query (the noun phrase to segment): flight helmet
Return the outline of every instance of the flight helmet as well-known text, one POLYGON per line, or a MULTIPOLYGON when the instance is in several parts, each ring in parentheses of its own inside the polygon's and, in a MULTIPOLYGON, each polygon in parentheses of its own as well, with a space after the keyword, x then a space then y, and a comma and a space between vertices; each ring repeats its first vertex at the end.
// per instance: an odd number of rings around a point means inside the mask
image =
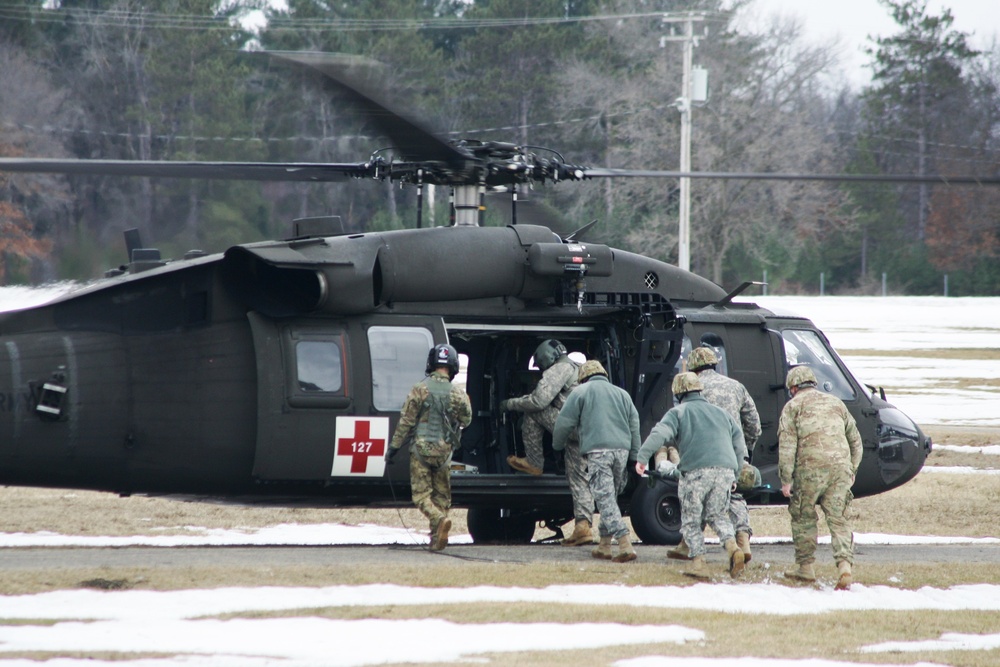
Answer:
POLYGON ((447 368, 449 375, 449 379, 454 379, 459 370, 459 357, 456 349, 451 344, 438 344, 429 351, 425 373, 431 374, 438 367, 443 366, 447 368))
POLYGON ((550 367, 561 357, 567 354, 567 349, 560 341, 552 339, 547 339, 540 344, 536 350, 534 356, 537 366, 544 371, 550 367))

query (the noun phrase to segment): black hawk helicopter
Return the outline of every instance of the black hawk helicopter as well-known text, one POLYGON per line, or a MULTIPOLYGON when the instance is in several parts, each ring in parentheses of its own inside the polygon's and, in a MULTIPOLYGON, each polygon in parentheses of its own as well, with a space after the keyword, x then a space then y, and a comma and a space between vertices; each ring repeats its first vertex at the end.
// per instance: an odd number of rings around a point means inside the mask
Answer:
MULTIPOLYGON (((752 458, 764 481, 748 498, 761 503, 781 501, 777 476, 777 420, 787 398, 783 381, 790 365, 810 363, 822 388, 844 400, 858 423, 865 449, 853 492, 859 498, 895 488, 917 475, 932 445, 929 437, 879 391, 858 384, 820 330, 806 318, 734 300, 751 282, 731 291, 667 263, 570 236, 562 239, 546 226, 518 224, 516 195, 511 203, 512 223, 503 228, 479 226, 485 191, 525 184, 613 177, 678 177, 675 172, 591 168, 568 164, 557 153, 497 142, 447 142, 395 112, 345 74, 344 61, 325 54, 280 54, 333 80, 395 143, 391 158, 382 151, 359 163, 226 163, 0 159, 1 171, 260 180, 330 181, 347 177, 389 179, 416 186, 441 185, 454 189, 451 226, 345 235, 326 219, 299 220, 290 239, 233 246, 222 253, 166 261, 128 232, 129 263, 96 283, 35 307, 0 313, 0 483, 154 494, 196 494, 250 501, 340 506, 409 504, 408 465, 386 466, 382 457, 409 388, 423 377, 428 349, 448 341, 462 354, 474 416, 454 457, 453 504, 466 508, 473 541, 530 541, 538 520, 555 529, 572 518, 571 495, 559 461, 546 444, 545 475, 514 474, 505 460, 519 449, 519 434, 497 409, 502 399, 528 392, 540 374, 528 364, 541 340, 556 338, 570 350, 601 361, 615 383, 629 390, 640 415, 643 436, 672 404, 670 383, 691 346, 712 345, 720 359, 720 371, 743 382, 756 402, 764 430, 752 458)), ((676 482, 642 483, 634 476, 620 503, 645 543, 674 544, 681 538, 676 482)), ((743 174, 689 174, 694 177, 751 177, 743 174)))

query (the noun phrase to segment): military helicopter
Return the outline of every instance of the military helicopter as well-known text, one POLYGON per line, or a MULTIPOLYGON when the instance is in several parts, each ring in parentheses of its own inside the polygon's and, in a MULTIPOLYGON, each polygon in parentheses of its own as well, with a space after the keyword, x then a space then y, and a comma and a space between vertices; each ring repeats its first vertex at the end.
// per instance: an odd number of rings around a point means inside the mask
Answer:
MULTIPOLYGON (((127 231, 128 262, 99 281, 41 305, 0 314, 0 483, 152 494, 197 494, 252 502, 305 503, 321 506, 396 506, 409 504, 408 465, 387 466, 382 457, 409 388, 423 377, 428 349, 449 341, 462 355, 474 416, 455 455, 452 478, 454 505, 468 509, 468 526, 474 542, 529 542, 539 520, 554 530, 572 518, 572 501, 559 459, 546 443, 545 475, 514 474, 505 459, 520 448, 520 434, 497 408, 502 399, 528 392, 541 373, 529 364, 540 341, 558 338, 570 351, 602 361, 614 382, 630 391, 640 415, 643 436, 672 404, 669 386, 691 346, 711 345, 720 359, 720 371, 743 382, 755 400, 764 428, 753 457, 764 481, 749 497, 758 503, 781 502, 777 473, 777 420, 787 398, 783 381, 790 365, 809 363, 824 389, 844 400, 857 420, 865 451, 853 491, 858 498, 896 488, 919 473, 932 441, 879 391, 859 385, 820 330, 806 318, 734 300, 753 283, 730 290, 662 261, 583 240, 580 232, 562 238, 544 225, 518 224, 516 195, 512 197, 509 226, 480 227, 485 191, 522 184, 625 176, 676 177, 672 172, 594 169, 566 163, 558 153, 497 142, 447 142, 400 114, 345 75, 344 62, 312 54, 283 54, 283 59, 314 68, 336 82, 394 142, 393 156, 379 151, 364 162, 328 164, 223 163, 0 159, 0 171, 265 180, 329 181, 346 177, 389 179, 416 186, 443 185, 454 189, 451 226, 345 234, 332 218, 298 220, 289 239, 233 246, 220 254, 195 253, 168 262, 127 231)), ((675 545, 681 536, 676 482, 665 479, 638 480, 634 476, 620 502, 642 542, 675 545)))

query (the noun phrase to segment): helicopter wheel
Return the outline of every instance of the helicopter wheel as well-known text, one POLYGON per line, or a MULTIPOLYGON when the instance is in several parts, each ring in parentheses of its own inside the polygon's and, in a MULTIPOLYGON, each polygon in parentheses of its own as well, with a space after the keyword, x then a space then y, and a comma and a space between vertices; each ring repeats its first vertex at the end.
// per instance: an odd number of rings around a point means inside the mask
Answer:
POLYGON ((657 479, 651 488, 645 481, 637 486, 633 494, 630 507, 630 516, 633 529, 644 544, 667 545, 677 545, 681 540, 681 507, 676 480, 661 480, 657 479))
POLYGON ((536 520, 534 514, 493 507, 473 507, 467 511, 467 524, 474 543, 479 544, 525 544, 530 543, 535 532, 536 520))

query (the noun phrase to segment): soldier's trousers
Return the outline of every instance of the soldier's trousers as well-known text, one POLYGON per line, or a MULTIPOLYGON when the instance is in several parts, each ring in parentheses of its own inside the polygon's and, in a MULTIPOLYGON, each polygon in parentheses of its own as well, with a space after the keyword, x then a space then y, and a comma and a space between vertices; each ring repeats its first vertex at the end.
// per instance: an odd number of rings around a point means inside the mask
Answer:
POLYGON ((628 534, 629 530, 622 518, 616 497, 624 490, 626 479, 626 467, 629 451, 625 449, 593 451, 586 456, 589 484, 600 517, 599 532, 600 536, 618 538, 628 534))
MULTIPOLYGON (((578 440, 570 437, 564 450, 564 459, 567 477, 573 499, 574 517, 577 521, 581 520, 592 521, 595 503, 588 481, 587 462, 580 453, 578 440)), ((529 463, 541 470, 544 466, 543 447, 543 437, 545 432, 552 432, 560 410, 551 406, 538 412, 524 413, 522 424, 522 436, 526 457, 529 463)))
POLYGON ((789 503, 789 511, 791 518, 791 530, 797 564, 814 562, 818 534, 816 504, 823 509, 831 536, 831 543, 835 561, 846 561, 853 564, 853 535, 849 520, 845 516, 851 497, 852 475, 848 469, 833 470, 827 469, 802 471, 797 469, 793 475, 792 494, 789 503))
POLYGON ((692 558, 703 555, 707 551, 704 542, 703 525, 710 525, 722 544, 735 537, 734 529, 728 513, 730 502, 730 490, 735 478, 733 470, 726 468, 702 468, 682 474, 678 487, 681 508, 681 535, 688 546, 692 558))
POLYGON ((745 500, 741 494, 737 493, 731 493, 729 508, 729 517, 733 525, 735 532, 744 532, 752 536, 752 530, 750 526, 748 508, 745 500))
POLYGON ((526 458, 529 464, 541 470, 544 468, 543 444, 543 437, 545 432, 552 432, 560 410, 552 405, 544 409, 536 412, 524 412, 521 429, 526 458))
POLYGON ((429 520, 431 533, 435 532, 440 521, 446 517, 451 506, 450 472, 451 454, 431 456, 421 456, 415 450, 411 450, 410 465, 410 479, 413 503, 429 520))

